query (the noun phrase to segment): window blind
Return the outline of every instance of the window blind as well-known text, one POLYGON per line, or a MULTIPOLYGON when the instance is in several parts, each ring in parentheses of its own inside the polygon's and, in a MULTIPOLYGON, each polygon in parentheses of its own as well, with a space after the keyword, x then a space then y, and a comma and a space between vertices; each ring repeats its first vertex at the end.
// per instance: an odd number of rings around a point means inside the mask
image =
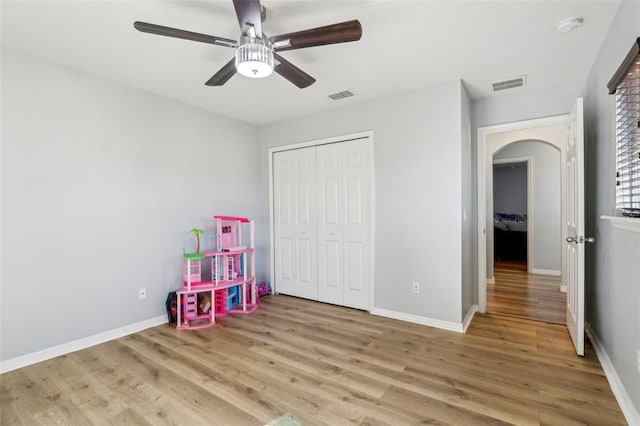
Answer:
POLYGON ((610 93, 615 93, 616 97, 616 208, 621 215, 640 217, 640 37, 638 39, 609 85, 610 93))

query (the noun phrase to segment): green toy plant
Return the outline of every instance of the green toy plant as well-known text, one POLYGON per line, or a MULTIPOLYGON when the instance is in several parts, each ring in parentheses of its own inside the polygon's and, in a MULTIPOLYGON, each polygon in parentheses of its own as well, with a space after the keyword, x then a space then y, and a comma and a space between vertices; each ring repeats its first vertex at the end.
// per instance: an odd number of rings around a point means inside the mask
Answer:
POLYGON ((196 253, 200 253, 200 235, 204 234, 204 231, 200 229, 194 228, 190 231, 190 232, 194 234, 196 237, 197 242, 196 253))

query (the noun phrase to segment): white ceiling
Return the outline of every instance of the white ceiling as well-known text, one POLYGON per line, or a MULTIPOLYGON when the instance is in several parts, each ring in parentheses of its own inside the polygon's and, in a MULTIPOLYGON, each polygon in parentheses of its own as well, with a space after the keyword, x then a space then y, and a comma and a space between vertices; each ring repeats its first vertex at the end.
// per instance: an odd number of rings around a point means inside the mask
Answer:
POLYGON ((137 32, 132 25, 137 20, 238 40, 239 28, 231 0, 199 1, 1 1, 1 43, 3 47, 26 52, 136 88, 252 123, 263 124, 457 79, 463 80, 472 98, 492 97, 491 82, 527 74, 527 89, 586 77, 619 5, 620 1, 392 1, 370 0, 348 1, 297 1, 263 0, 269 15, 262 28, 269 36, 356 19, 362 23, 363 35, 361 41, 283 52, 282 56, 315 78, 317 83, 302 90, 275 73, 267 79, 255 80, 236 75, 222 87, 208 87, 203 84, 234 55, 234 51, 229 48, 137 32), (559 20, 575 14, 585 17, 583 26, 572 33, 556 34, 554 26, 559 20), (327 95, 344 90, 355 92, 356 96, 338 101, 331 101, 327 95))

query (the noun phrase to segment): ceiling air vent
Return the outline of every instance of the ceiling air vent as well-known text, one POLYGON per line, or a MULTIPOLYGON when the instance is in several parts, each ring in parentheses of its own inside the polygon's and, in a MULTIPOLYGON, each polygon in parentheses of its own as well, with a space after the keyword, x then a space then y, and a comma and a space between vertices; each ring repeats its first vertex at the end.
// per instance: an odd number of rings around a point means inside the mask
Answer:
POLYGON ((526 76, 523 75, 506 80, 495 82, 492 83, 493 91, 496 92, 509 89, 525 86, 526 80, 526 76))
POLYGON ((333 100, 338 100, 353 96, 355 95, 352 92, 348 91, 343 91, 341 92, 335 93, 328 96, 333 100))

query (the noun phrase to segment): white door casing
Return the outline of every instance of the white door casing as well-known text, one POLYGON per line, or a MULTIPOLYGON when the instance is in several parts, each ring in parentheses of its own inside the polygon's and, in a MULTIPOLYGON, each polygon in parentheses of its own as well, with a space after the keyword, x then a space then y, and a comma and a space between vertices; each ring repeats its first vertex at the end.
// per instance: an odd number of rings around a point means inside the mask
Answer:
MULTIPOLYGON (((491 177, 491 173, 493 162, 493 153, 500 148, 516 141, 532 139, 549 142, 560 150, 561 160, 561 177, 562 181, 561 190, 561 211, 563 236, 566 232, 566 209, 565 200, 566 196, 565 159, 565 129, 568 122, 568 114, 481 127, 477 128, 477 257, 477 274, 478 304, 480 313, 486 313, 487 267, 487 232, 493 225, 492 217, 487 215, 488 198, 492 191, 487 191, 487 183, 491 177)), ((566 264, 564 257, 562 263, 562 280, 564 283, 566 264)))
POLYGON ((566 167, 567 189, 567 234, 564 244, 567 257, 567 297, 566 318, 568 330, 578 355, 584 356, 584 289, 585 249, 584 226, 584 134, 583 111, 583 98, 578 98, 571 111, 567 131, 567 146, 566 167))

